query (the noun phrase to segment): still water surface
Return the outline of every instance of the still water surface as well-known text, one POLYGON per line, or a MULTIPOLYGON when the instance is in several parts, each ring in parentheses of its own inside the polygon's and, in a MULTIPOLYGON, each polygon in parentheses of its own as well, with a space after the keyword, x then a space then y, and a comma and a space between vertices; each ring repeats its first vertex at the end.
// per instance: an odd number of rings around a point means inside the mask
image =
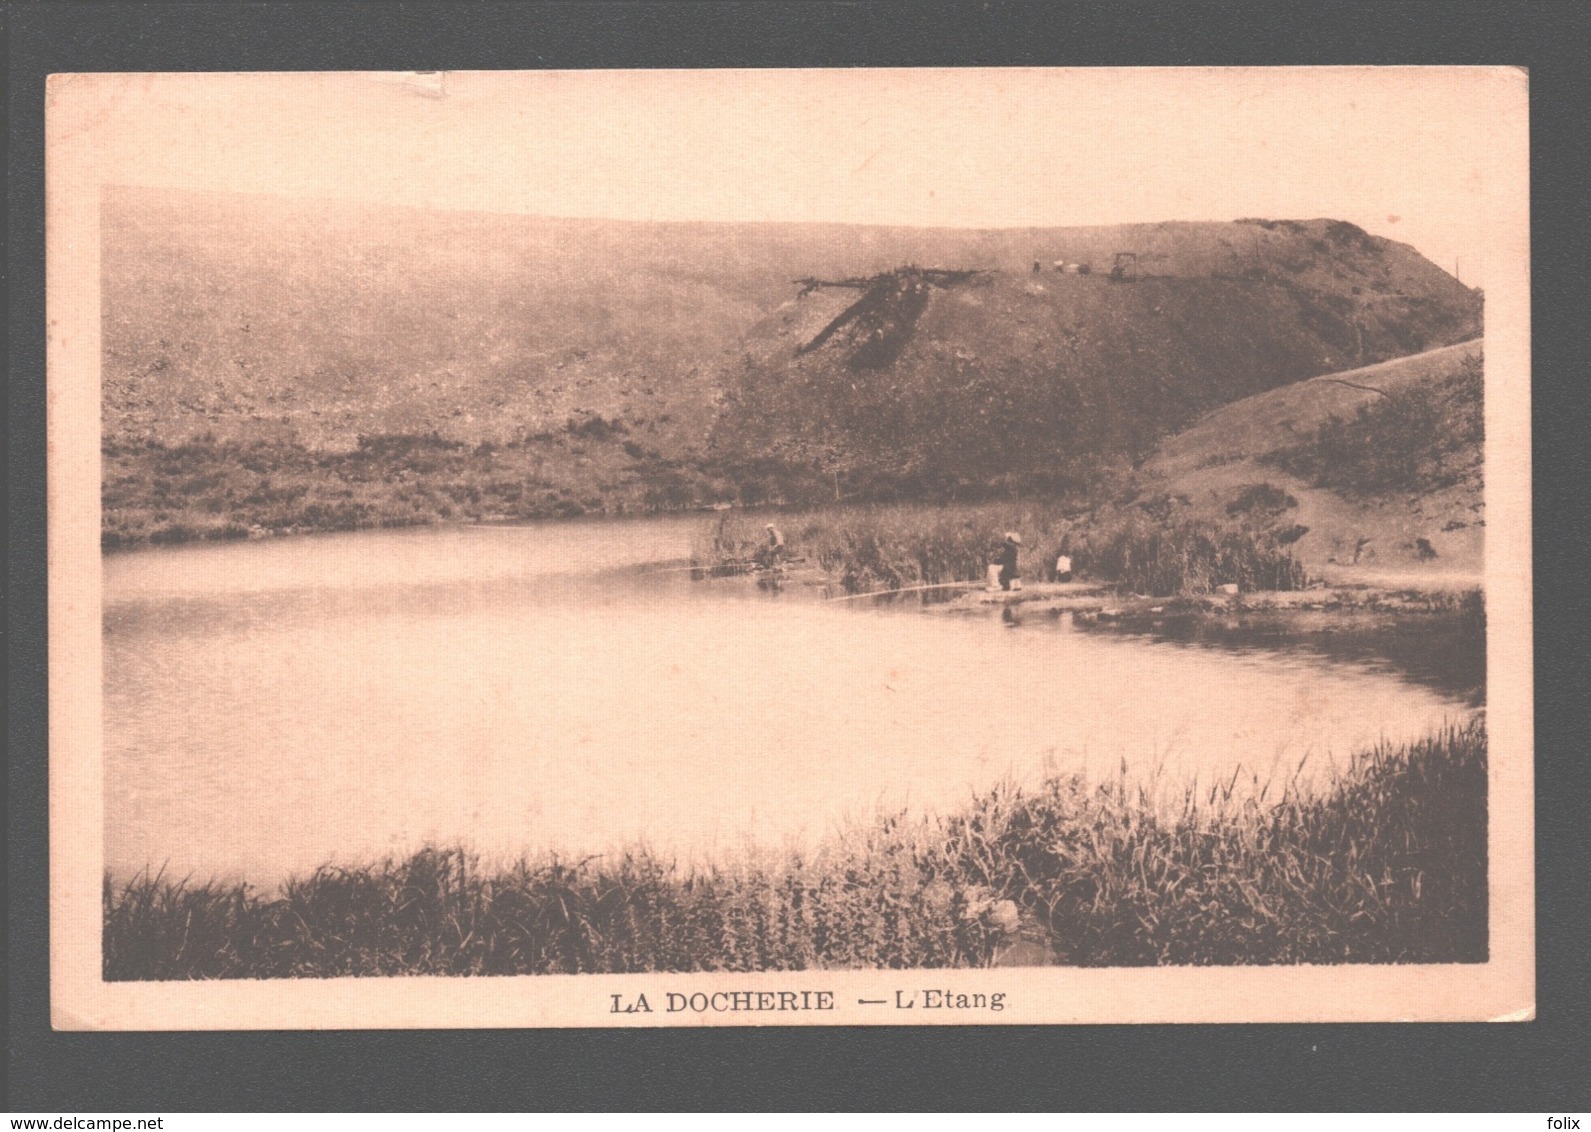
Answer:
POLYGON ((1004 777, 1028 783, 1055 769, 1207 783, 1232 777, 1303 781, 1369 743, 1413 739, 1468 713, 1460 695, 1414 682, 1383 666, 1284 647, 1224 649, 1076 631, 1067 618, 1030 618, 1015 630, 996 613, 970 617, 824 603, 815 589, 762 593, 744 579, 698 582, 665 567, 688 555, 691 532, 711 519, 693 516, 500 528, 442 528, 308 537, 115 554, 105 559, 106 866, 119 877, 151 865, 176 875, 250 879, 265 886, 326 863, 360 863, 429 843, 466 844, 497 860, 550 850, 581 856, 643 842, 686 861, 747 846, 812 845, 829 830, 889 808, 947 809, 1004 777))

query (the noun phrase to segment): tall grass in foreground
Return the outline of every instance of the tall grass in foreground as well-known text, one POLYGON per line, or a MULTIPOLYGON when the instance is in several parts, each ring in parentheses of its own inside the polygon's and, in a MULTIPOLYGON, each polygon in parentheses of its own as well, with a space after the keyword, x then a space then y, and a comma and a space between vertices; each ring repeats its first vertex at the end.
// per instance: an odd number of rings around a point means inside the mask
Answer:
POLYGON ((1263 803, 1226 785, 1184 792, 1170 809, 1151 800, 1150 787, 1060 777, 1031 792, 1005 787, 983 794, 954 816, 886 819, 833 838, 810 856, 794 851, 688 869, 643 851, 573 863, 549 859, 484 872, 466 851, 431 848, 362 869, 323 868, 267 897, 244 885, 195 884, 148 875, 104 888, 103 970, 108 980, 980 966, 990 964, 1015 930, 1044 941, 1059 963, 1081 965, 1482 962, 1487 958, 1486 735, 1479 721, 1405 747, 1364 752, 1324 792, 1263 803))
MULTIPOLYGON (((1056 502, 931 505, 908 504, 871 506, 792 513, 782 520, 792 552, 806 555, 850 593, 883 591, 917 585, 982 580, 993 548, 1007 530, 1019 531, 1025 541, 1020 564, 1024 577, 1043 579, 1060 554, 1070 555, 1078 575, 1151 596, 1208 593, 1221 584, 1236 583, 1243 591, 1302 589, 1306 580, 1302 565, 1288 553, 1274 531, 1245 517, 1224 523, 1161 521, 1140 511, 1124 511, 1107 519, 1085 518, 1056 502)), ((748 559, 764 541, 763 516, 727 512, 712 531, 699 536, 692 550, 695 563, 711 565, 748 559)))

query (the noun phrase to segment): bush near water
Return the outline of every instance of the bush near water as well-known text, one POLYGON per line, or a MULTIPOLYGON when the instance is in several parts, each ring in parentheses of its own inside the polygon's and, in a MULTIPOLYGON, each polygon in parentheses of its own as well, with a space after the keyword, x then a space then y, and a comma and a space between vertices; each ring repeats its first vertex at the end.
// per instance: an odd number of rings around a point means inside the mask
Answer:
POLYGON ((1061 964, 1082 966, 1484 962, 1487 957, 1487 741, 1479 721, 1407 746, 1362 752, 1320 793, 1234 779, 1202 787, 1058 777, 1033 790, 997 787, 952 816, 883 819, 832 838, 809 855, 791 851, 685 868, 645 849, 575 861, 545 859, 489 869, 465 850, 432 848, 363 868, 324 867, 268 896, 245 884, 196 883, 148 874, 104 886, 103 972, 111 980, 989 966, 1018 938, 1037 941, 1061 964))

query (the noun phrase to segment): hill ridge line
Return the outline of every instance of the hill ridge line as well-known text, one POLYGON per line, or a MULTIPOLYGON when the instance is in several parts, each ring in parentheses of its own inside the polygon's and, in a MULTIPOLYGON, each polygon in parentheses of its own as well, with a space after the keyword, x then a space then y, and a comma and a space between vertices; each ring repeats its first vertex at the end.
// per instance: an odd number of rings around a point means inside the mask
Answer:
MULTIPOLYGON (((907 233, 945 233, 1007 235, 1025 233, 1064 233, 1092 234, 1127 229, 1166 229, 1178 227, 1223 227, 1256 223, 1252 218, 1130 220, 1111 223, 1075 224, 937 225, 844 220, 657 218, 641 218, 506 211, 477 208, 431 207, 426 205, 334 196, 306 196, 227 189, 106 182, 101 192, 174 196, 186 195, 254 201, 268 201, 308 207, 323 206, 401 211, 421 216, 455 216, 507 220, 566 222, 572 224, 734 228, 743 227, 866 230, 907 233)), ((1310 226, 1352 222, 1329 216, 1265 218, 1266 224, 1310 226)), ((1366 235, 1424 256, 1413 245, 1366 231, 1366 235)))

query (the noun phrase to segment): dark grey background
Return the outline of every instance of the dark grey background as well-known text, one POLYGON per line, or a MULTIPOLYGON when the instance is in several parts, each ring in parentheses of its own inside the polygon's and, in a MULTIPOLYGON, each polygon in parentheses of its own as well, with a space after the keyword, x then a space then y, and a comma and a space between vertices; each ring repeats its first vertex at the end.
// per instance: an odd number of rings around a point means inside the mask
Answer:
POLYGON ((1587 529, 1586 260, 1586 66, 1591 18, 1575 3, 1185 3, 1100 0, 1068 4, 205 4, 10 4, 4 8, 9 132, 6 647, 8 724, 7 1111, 25 1113, 178 1111, 688 1109, 1586 1110, 1591 1096, 1587 998, 1591 929, 1588 917, 1587 616, 1581 582, 1591 558, 1587 529), (57 1034, 48 1029, 45 626, 43 78, 55 71, 401 69, 769 66, 1327 64, 1344 63, 1513 64, 1531 68, 1538 704, 1539 1020, 1531 1025, 1146 1027, 800 1030, 57 1034))

